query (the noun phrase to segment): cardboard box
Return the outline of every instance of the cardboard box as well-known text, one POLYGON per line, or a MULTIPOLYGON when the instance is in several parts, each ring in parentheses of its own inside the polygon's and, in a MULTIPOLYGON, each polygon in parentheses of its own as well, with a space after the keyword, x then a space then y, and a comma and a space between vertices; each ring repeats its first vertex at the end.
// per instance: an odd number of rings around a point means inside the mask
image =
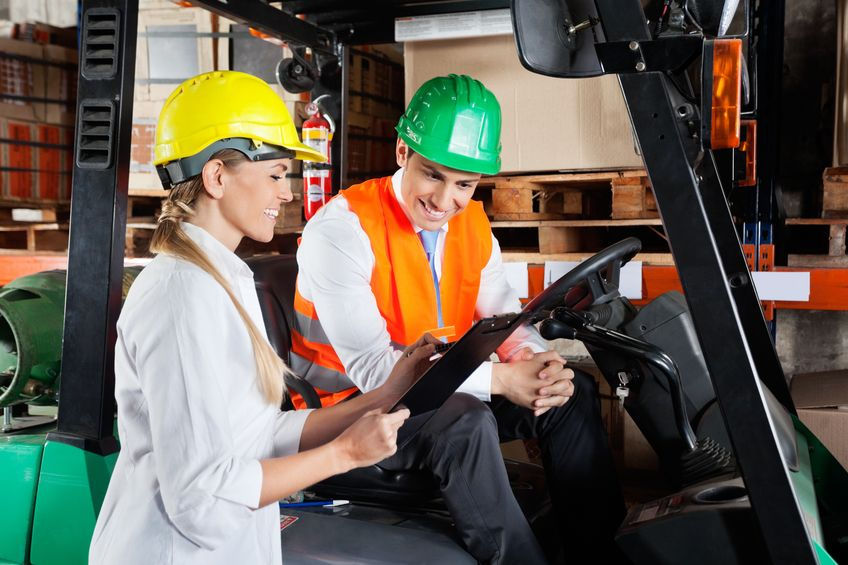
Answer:
POLYGON ((285 203, 281 206, 279 215, 276 224, 276 228, 292 228, 304 225, 303 210, 303 198, 302 183, 301 179, 288 179, 294 198, 292 202, 285 203))
POLYGON ((37 109, 35 113, 36 120, 43 121, 47 123, 73 126, 76 107, 78 51, 57 45, 44 45, 44 60, 69 66, 49 65, 45 67, 45 85, 46 97, 50 99, 64 101, 64 103, 46 103, 43 107, 43 115, 37 109))
POLYGON ((395 120, 399 118, 403 110, 403 71, 395 60, 388 58, 380 51, 374 51, 368 54, 351 53, 349 63, 349 72, 350 78, 349 89, 351 93, 349 109, 353 112, 395 120))
POLYGON ((33 100, 46 98, 46 66, 36 63, 44 59, 44 47, 38 44, 8 39, 0 40, 0 94, 8 95, 16 98, 5 98, 1 99, 4 104, 28 107, 26 111, 35 114, 43 115, 45 111, 43 102, 33 100), (14 59, 3 57, 4 53, 29 59, 14 59))
POLYGON ((641 157, 637 154, 628 115, 616 77, 611 76, 574 80, 552 78, 532 73, 520 66, 513 36, 494 36, 469 39, 405 43, 405 95, 407 103, 419 86, 432 77, 453 73, 468 74, 482 81, 498 98, 503 112, 502 140, 502 172, 633 168, 643 166, 641 157))
POLYGON ((8 19, 17 22, 43 22, 52 26, 65 27, 76 25, 77 7, 77 0, 6 0, 0 3, 0 18, 8 19))
POLYGON ((212 36, 212 12, 198 8, 184 8, 175 6, 170 8, 145 10, 140 10, 138 17, 138 32, 136 53, 135 100, 164 101, 181 82, 198 74, 215 70, 214 61, 214 45, 212 36))
POLYGON ((825 169, 823 173, 822 217, 827 218, 841 218, 848 217, 848 167, 834 167, 825 169))
POLYGON ((844 468, 848 469, 848 370, 814 373, 796 374, 791 381, 791 394, 800 420, 812 431, 844 468))
POLYGON ((75 25, 68 27, 58 27, 39 22, 27 21, 29 22, 18 22, 14 24, 13 33, 12 38, 25 41, 47 45, 54 45, 66 47, 72 49, 76 49, 78 44, 77 35, 77 26, 75 25))
POLYGON ((20 98, 0 98, 0 116, 72 126, 76 100, 76 66, 78 55, 76 50, 54 45, 42 45, 25 41, 9 40, 0 40, 0 54, 6 53, 26 57, 26 60, 5 58, 0 55, 0 93, 20 98), (44 102, 45 98, 52 102, 44 102))
POLYGON ((69 201, 71 188, 73 129, 55 125, 17 120, 9 118, 0 118, 0 138, 10 142, 0 142, 0 199, 7 201, 28 202, 46 202, 53 203, 69 201))

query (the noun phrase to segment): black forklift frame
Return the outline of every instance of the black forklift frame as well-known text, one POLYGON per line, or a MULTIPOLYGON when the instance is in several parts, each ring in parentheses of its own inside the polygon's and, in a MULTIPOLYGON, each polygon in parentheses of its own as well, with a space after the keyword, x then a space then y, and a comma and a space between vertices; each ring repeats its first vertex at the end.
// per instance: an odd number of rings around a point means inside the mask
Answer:
MULTIPOLYGON (((759 385, 766 385, 789 412, 795 414, 784 375, 766 325, 711 151, 701 152, 700 140, 692 135, 677 109, 683 104, 665 73, 646 71, 621 74, 619 80, 684 290, 757 519, 773 563, 802 564, 817 562, 788 470, 774 438, 774 426, 759 385)), ((138 0, 83 0, 82 26, 69 254, 58 429, 48 438, 98 453, 111 453, 118 449, 113 435, 115 327, 120 306, 126 215, 138 0), (95 29, 105 21, 118 22, 110 45, 103 44, 110 33, 95 29)), ((350 8, 350 3, 334 0, 284 2, 285 12, 259 0, 192 0, 193 4, 254 27, 270 35, 340 58, 342 80, 338 88, 319 85, 312 95, 331 91, 339 102, 332 110, 341 130, 333 154, 336 190, 345 184, 349 45, 392 40, 394 17, 508 7, 506 1, 381 2, 381 15, 374 17, 374 7, 350 8), (294 13, 312 9, 304 21, 294 13)), ((595 0, 598 12, 608 42, 650 41, 651 37, 639 0, 595 0)), ((760 145, 760 162, 775 163, 775 145, 760 145)), ((774 169, 760 182, 771 202, 774 169)), ((760 18, 767 16, 767 2, 762 2, 760 18)))

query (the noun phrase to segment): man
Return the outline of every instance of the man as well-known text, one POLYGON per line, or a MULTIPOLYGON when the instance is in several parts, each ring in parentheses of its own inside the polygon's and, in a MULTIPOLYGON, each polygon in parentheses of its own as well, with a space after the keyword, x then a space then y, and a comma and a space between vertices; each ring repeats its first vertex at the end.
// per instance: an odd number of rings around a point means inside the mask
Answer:
MULTIPOLYGON (((501 114, 496 97, 472 77, 452 75, 432 79, 419 88, 397 126, 397 174, 351 187, 319 211, 306 226, 298 253, 299 275, 295 305, 298 327, 293 336, 292 368, 315 386, 325 404, 341 401, 358 390, 369 391, 386 379, 405 346, 427 331, 438 337, 459 338, 477 318, 521 309, 517 296, 508 283, 498 244, 480 203, 470 200, 481 175, 499 173, 501 114)), ((602 562, 614 553, 612 534, 623 516, 624 508, 600 420, 595 383, 587 375, 564 368, 565 363, 532 328, 522 328, 497 350, 501 363, 483 363, 452 398, 393 457, 379 464, 387 469, 426 469, 434 473, 468 551, 481 562, 530 563, 545 561, 510 491, 497 441, 538 437, 551 493, 562 527, 569 562, 602 562)))

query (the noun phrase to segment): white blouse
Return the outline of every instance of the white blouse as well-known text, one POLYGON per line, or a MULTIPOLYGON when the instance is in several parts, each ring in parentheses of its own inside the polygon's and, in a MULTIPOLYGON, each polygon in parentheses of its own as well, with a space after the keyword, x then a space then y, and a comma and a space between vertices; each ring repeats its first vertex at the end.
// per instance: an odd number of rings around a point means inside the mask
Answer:
MULTIPOLYGON (((96 525, 90 550, 90 564, 186 564, 281 563, 278 504, 258 508, 262 482, 261 459, 298 452, 301 431, 310 411, 283 412, 267 403, 259 386, 252 346, 246 328, 226 292, 210 275, 186 261, 160 254, 143 270, 132 286, 118 321, 115 353, 116 395, 121 449, 96 525)), ((248 266, 205 230, 184 222, 183 229, 220 270, 263 335, 265 331, 252 274, 248 266)))

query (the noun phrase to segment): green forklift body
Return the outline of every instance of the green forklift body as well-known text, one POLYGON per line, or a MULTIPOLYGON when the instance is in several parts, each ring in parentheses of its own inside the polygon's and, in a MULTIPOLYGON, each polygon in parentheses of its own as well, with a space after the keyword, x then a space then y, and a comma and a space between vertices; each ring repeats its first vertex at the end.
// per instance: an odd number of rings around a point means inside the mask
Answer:
POLYGON ((32 546, 29 559, 33 565, 85 565, 97 516, 100 510, 117 457, 117 453, 104 456, 84 451, 80 448, 57 442, 47 441, 44 448, 32 526, 32 546))
POLYGON ((0 482, 3 486, 4 494, 3 510, 0 515, 0 563, 26 563, 28 555, 30 536, 40 469, 44 445, 44 435, 18 435, 0 438, 0 482))
POLYGON ((793 417, 799 443, 799 452, 803 449, 809 456, 801 460, 807 462, 809 467, 794 475, 804 475, 804 479, 810 482, 814 489, 814 498, 810 499, 809 491, 799 487, 797 479, 795 485, 800 501, 806 512, 808 508, 817 508, 818 522, 824 528, 819 539, 812 535, 817 555, 822 565, 834 564, 848 560, 848 535, 844 534, 848 526, 848 473, 820 441, 797 417, 793 417))

